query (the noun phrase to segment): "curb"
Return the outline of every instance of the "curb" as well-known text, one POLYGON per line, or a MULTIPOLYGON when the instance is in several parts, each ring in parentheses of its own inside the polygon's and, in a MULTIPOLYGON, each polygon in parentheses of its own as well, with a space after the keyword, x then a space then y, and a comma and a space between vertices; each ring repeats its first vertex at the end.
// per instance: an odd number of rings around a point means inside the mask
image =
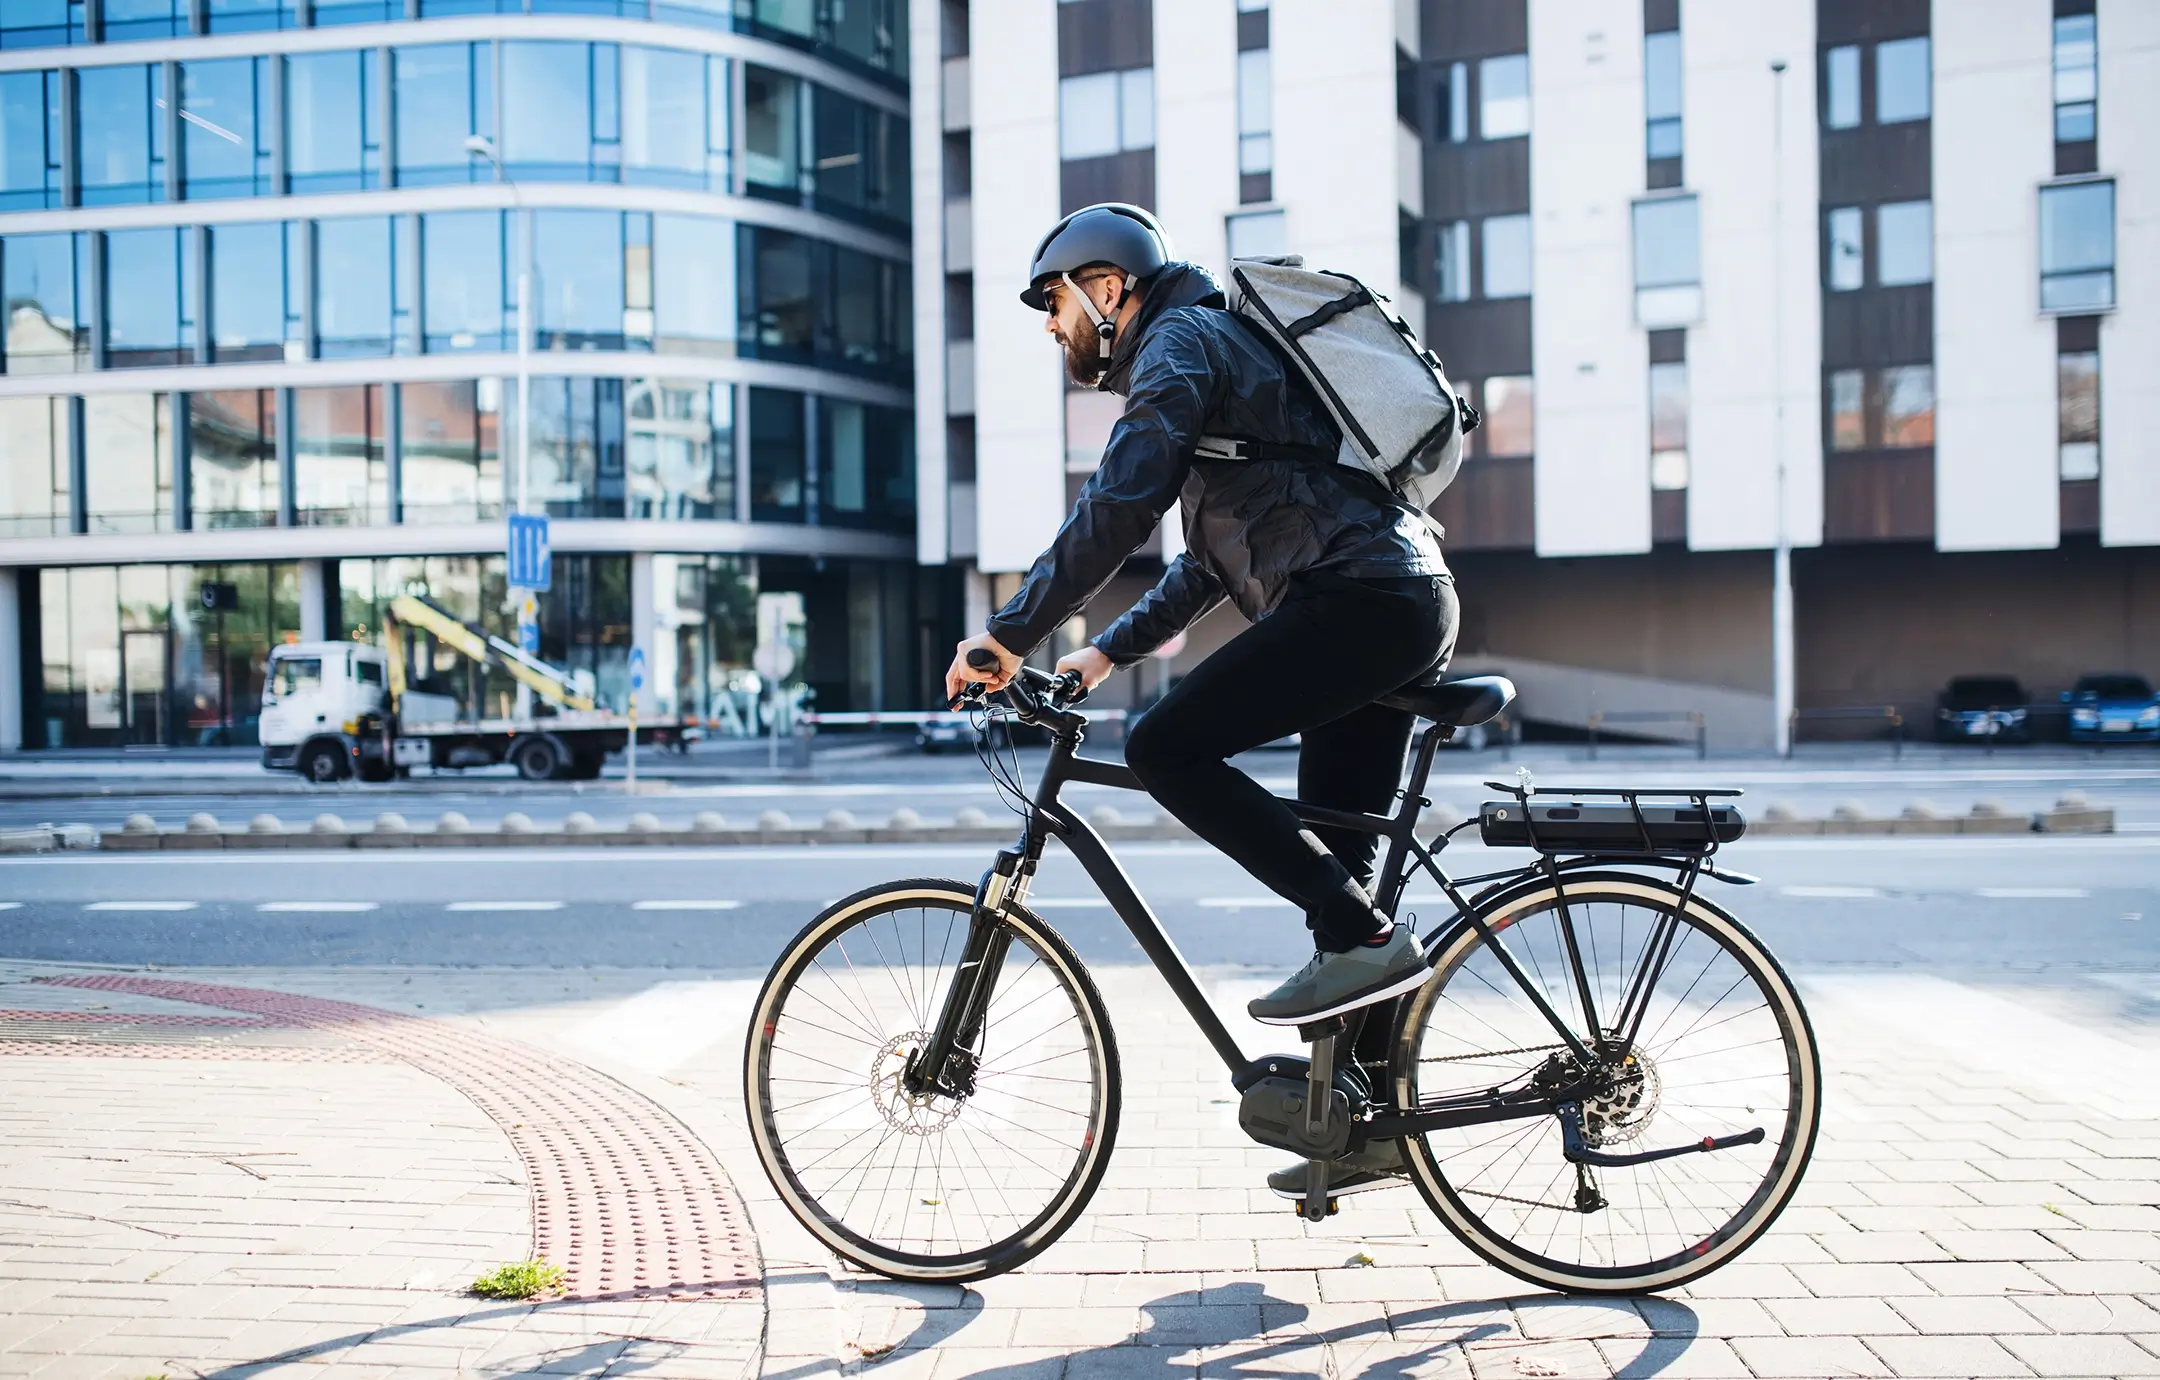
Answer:
MULTIPOLYGON (((970 808, 948 821, 934 824, 903 808, 882 824, 864 826, 846 811, 836 810, 817 823, 797 822, 780 811, 767 811, 752 825, 734 825, 714 812, 701 813, 688 828, 669 828, 649 813, 634 814, 623 828, 602 828, 582 810, 545 829, 514 810, 493 827, 475 827, 459 812, 447 812, 431 826, 412 824, 396 812, 384 812, 368 828, 350 829, 337 815, 323 814, 304 826, 261 813, 239 829, 199 812, 177 829, 161 827, 150 814, 133 814, 121 830, 101 832, 82 824, 0 832, 0 854, 99 848, 109 852, 471 848, 737 846, 996 843, 1011 841, 1015 828, 970 808)), ((1964 816, 1947 816, 1925 802, 1914 802, 1895 817, 1869 816, 1859 805, 1841 805, 1827 818, 1807 818, 1778 803, 1748 825, 1747 837, 2101 835, 2115 833, 2115 812, 2071 792, 2045 811, 2014 815, 1995 802, 1980 801, 1964 816)), ((1129 819, 1107 805, 1089 815, 1090 823, 1109 841, 1182 841, 1195 837, 1184 825, 1165 815, 1129 819)))

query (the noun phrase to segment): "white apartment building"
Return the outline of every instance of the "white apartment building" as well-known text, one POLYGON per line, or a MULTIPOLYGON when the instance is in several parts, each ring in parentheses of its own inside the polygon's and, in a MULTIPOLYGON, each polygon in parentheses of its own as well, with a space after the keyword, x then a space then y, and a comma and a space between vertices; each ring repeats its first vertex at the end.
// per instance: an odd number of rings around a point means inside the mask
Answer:
MULTIPOLYGON (((1774 730, 1773 548, 1789 545, 1802 736, 1838 728, 1810 711, 1897 706, 1915 725, 1952 674, 2010 673, 2040 700, 2091 670, 2160 671, 2160 153, 2136 133, 2160 127, 2160 9, 2142 0, 1395 0, 914 0, 912 48, 919 559, 968 568, 972 624, 1048 542, 1099 454, 1118 400, 1067 389, 1039 316, 1016 303, 1034 242, 1064 212, 1097 199, 1133 200, 1162 216, 1183 256, 1221 270, 1235 253, 1296 252, 1391 294, 1487 415, 1462 476, 1437 505, 1466 613, 1456 668, 1503 668, 1520 680, 1531 719, 1581 728, 1596 711, 1695 709, 1723 746, 1771 742, 1774 730)), ((1141 552, 1084 618, 1093 632, 1160 573, 1155 548, 1141 552)), ((1238 628, 1224 609, 1157 673, 1124 678, 1123 694, 1143 694, 1238 628)))

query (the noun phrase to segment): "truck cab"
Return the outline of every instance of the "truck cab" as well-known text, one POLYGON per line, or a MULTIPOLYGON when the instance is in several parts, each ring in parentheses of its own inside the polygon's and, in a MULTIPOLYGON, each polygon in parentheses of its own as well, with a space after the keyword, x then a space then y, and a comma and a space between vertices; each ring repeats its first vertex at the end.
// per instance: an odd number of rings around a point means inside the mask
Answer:
POLYGON ((384 715, 388 700, 388 660, 382 649, 350 642, 299 642, 274 647, 268 663, 259 724, 264 767, 295 770, 311 781, 326 783, 355 774, 363 769, 359 743, 364 721, 384 715))

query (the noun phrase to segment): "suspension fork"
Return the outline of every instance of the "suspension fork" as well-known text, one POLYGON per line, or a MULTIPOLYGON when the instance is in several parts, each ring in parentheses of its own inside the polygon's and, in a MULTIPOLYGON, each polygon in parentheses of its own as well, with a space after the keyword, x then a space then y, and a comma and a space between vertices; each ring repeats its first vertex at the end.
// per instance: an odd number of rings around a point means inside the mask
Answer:
POLYGON ((1021 876, 1022 852, 1010 849, 1001 852, 978 886, 966 942, 927 1044, 910 1059, 901 1078, 906 1091, 918 1096, 934 1093, 961 1099, 972 1094, 989 1007, 1012 940, 1011 931, 1001 922, 1002 907, 1021 876))

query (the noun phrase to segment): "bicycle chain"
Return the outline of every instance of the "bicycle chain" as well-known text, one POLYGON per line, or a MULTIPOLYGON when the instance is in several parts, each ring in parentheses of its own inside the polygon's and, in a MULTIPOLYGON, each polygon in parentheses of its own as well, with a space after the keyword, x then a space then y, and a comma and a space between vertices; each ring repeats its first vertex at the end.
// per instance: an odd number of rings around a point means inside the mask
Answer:
POLYGON ((1521 1198, 1508 1195, 1458 1187, 1455 1191, 1459 1194, 1484 1197, 1489 1199, 1558 1212, 1574 1212, 1579 1210, 1572 1205, 1559 1205, 1521 1198))
POLYGON ((1457 1062, 1486 1059, 1517 1054, 1534 1053, 1562 1049, 1564 1045, 1556 1043, 1546 1045, 1480 1052, 1456 1056, 1433 1056, 1420 1058, 1419 1063, 1457 1062))

